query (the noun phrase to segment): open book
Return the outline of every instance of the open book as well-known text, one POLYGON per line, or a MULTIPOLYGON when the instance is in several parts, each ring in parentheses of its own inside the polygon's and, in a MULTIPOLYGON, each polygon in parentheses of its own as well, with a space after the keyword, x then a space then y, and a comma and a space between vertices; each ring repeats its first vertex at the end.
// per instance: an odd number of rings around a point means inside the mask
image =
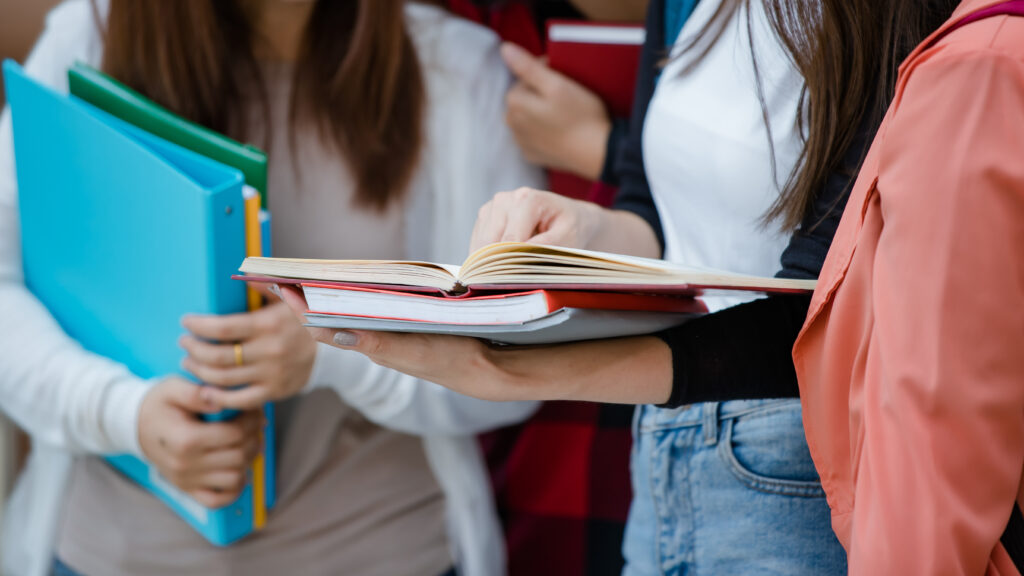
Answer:
POLYGON ((411 261, 318 260, 278 258, 247 258, 240 269, 244 274, 296 280, 303 282, 332 283, 377 286, 403 286, 406 291, 438 291, 450 296, 458 296, 475 291, 522 291, 534 289, 583 290, 698 295, 707 290, 734 290, 760 292, 800 292, 814 290, 815 281, 769 278, 677 265, 665 261, 584 250, 522 243, 497 243, 482 248, 472 253, 461 266, 411 261))

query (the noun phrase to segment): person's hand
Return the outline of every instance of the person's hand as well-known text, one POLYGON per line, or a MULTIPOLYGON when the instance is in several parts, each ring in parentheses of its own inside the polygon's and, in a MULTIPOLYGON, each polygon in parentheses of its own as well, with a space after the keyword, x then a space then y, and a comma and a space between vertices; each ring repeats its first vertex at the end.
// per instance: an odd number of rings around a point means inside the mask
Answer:
POLYGON ((316 343, 288 307, 266 287, 257 285, 258 289, 268 296, 268 305, 251 313, 220 316, 187 316, 182 323, 192 334, 181 337, 180 344, 189 353, 182 366, 205 384, 213 385, 203 390, 204 399, 221 408, 254 409, 266 402, 284 399, 301 391, 310 377, 316 355, 316 343))
POLYGON ((594 94, 576 82, 548 67, 543 59, 537 58, 522 48, 506 42, 501 48, 503 58, 517 80, 507 95, 506 121, 527 160, 551 168, 574 173, 590 180, 597 180, 600 176, 605 159, 607 140, 611 131, 611 121, 602 101, 594 94))
MULTIPOLYGON (((579 342, 566 344, 528 347, 494 347, 474 338, 454 336, 308 328, 315 339, 331 346, 364 354, 375 363, 443 386, 465 395, 491 401, 544 400, 575 400, 635 404, 660 404, 667 400, 672 390, 672 355, 667 345, 656 337, 636 337, 579 342)), ((281 286, 282 298, 299 318, 308 308, 301 290, 292 286, 281 286)))
POLYGON ((527 242, 586 249, 604 226, 603 219, 607 211, 596 204, 569 198, 550 192, 526 188, 521 188, 514 191, 498 193, 479 210, 471 240, 471 251, 495 242, 527 242))
POLYGON ((138 418, 138 437, 143 454, 167 480, 196 499, 201 504, 210 508, 224 507, 237 499, 246 482, 248 467, 260 449, 262 416, 259 412, 246 412, 227 422, 203 422, 199 414, 214 412, 218 409, 203 401, 200 393, 203 387, 172 376, 158 383, 147 392, 142 402, 138 418))

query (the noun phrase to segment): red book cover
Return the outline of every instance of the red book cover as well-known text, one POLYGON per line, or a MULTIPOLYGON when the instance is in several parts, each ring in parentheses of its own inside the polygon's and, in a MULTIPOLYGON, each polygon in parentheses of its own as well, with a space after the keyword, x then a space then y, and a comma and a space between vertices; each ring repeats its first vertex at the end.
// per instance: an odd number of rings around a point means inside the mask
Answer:
POLYGON ((626 117, 630 115, 640 55, 645 33, 644 28, 639 25, 553 20, 548 22, 547 32, 548 36, 548 62, 551 68, 571 78, 599 96, 605 103, 612 117, 626 117))
MULTIPOLYGON (((706 305, 692 297, 676 295, 611 292, 537 289, 505 293, 495 293, 469 294, 456 298, 397 290, 348 285, 344 286, 334 282, 301 282, 302 288, 317 288, 391 295, 412 300, 420 299, 454 301, 486 301, 501 300, 542 293, 549 313, 564 308, 633 311, 648 311, 698 314, 707 312, 706 305)), ((331 314, 334 312, 319 310, 310 310, 314 313, 331 314)))
MULTIPOLYGON (((643 26, 632 24, 601 23, 581 21, 551 20, 547 27, 547 56, 551 68, 571 78, 593 92, 603 100, 612 118, 630 116, 640 54, 645 34, 643 26)), ((611 195, 598 184, 565 172, 549 171, 549 184, 553 192, 574 198, 591 200, 603 205, 610 205, 611 195)))

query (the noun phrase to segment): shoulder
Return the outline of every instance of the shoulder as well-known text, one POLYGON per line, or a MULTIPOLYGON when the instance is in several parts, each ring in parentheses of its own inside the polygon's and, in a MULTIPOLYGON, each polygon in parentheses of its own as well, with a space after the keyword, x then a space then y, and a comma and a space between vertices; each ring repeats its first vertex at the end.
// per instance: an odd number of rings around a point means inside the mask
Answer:
POLYGON ((989 17, 964 25, 950 33, 935 45, 931 50, 949 57, 982 53, 996 53, 1011 57, 1024 59, 1024 17, 1012 15, 1001 15, 989 17))
POLYGON ((995 28, 991 32, 991 40, 990 49, 1011 57, 1024 60, 1024 16, 1004 16, 994 19, 995 28))
POLYGON ((921 51, 910 58, 906 65, 907 71, 919 68, 934 69, 938 67, 954 67, 965 62, 995 61, 1004 59, 1024 62, 1024 16, 1001 15, 986 18, 966 24, 950 32, 925 50, 921 51))
POLYGON ((95 16, 106 11, 107 2, 98 2, 94 5, 90 0, 64 0, 50 11, 46 17, 46 29, 74 30, 83 22, 93 22, 95 16))
MULTIPOLYGON (((961 97, 965 99, 984 100, 987 90, 1010 86, 1020 89, 1024 76, 1024 17, 1003 15, 987 18, 961 26, 925 49, 915 53, 900 69, 904 79, 902 92, 915 93, 918 99, 961 97), (936 93, 929 96, 922 92, 932 88, 936 93)), ((897 97, 898 107, 902 107, 905 94, 899 93, 897 97)))
POLYGON ((54 88, 62 90, 66 89, 66 71, 77 60, 93 65, 99 65, 102 53, 102 42, 99 26, 106 13, 106 2, 101 1, 94 4, 88 0, 65 0, 53 9, 46 17, 44 29, 26 61, 25 70, 32 76, 54 88))
POLYGON ((491 30, 452 14, 439 7, 410 2, 405 9, 407 27, 428 79, 433 75, 447 76, 446 80, 453 80, 452 76, 471 79, 482 73, 486 75, 503 75, 507 73, 498 53, 500 40, 491 30))
POLYGON ((1024 69, 1024 27, 1024 18, 997 17, 964 26, 907 62, 901 70, 902 81, 878 143, 879 190, 883 190, 883 208, 897 205, 902 198, 919 210, 926 209, 933 213, 941 207, 959 209, 968 204, 997 197, 1006 192, 1019 195, 1024 179, 1018 152, 1024 143, 1024 69), (921 204, 921 193, 928 192, 928 205, 921 204))

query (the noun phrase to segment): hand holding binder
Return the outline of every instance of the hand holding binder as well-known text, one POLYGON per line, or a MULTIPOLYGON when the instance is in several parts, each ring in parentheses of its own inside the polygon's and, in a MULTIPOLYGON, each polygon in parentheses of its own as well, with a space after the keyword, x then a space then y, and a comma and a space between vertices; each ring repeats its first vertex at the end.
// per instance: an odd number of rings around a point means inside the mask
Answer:
POLYGON ((303 327, 302 323, 278 297, 270 292, 267 285, 254 284, 267 297, 268 304, 255 312, 223 316, 188 316, 183 324, 191 333, 179 341, 188 353, 183 366, 209 385, 225 388, 244 387, 234 392, 235 398, 244 401, 230 407, 237 409, 254 409, 266 402, 281 400, 293 396, 302 390, 310 376, 317 350, 316 343, 303 327), (227 340, 232 343, 215 343, 215 339, 227 340))
POLYGON ((217 408, 204 401, 200 393, 202 386, 172 376, 156 384, 147 394, 142 403, 138 420, 140 445, 148 461, 155 466, 166 479, 208 508, 221 508, 236 500, 244 487, 247 470, 260 447, 260 428, 263 415, 258 411, 247 412, 228 422, 207 423, 197 420, 195 414, 215 412, 217 408))

